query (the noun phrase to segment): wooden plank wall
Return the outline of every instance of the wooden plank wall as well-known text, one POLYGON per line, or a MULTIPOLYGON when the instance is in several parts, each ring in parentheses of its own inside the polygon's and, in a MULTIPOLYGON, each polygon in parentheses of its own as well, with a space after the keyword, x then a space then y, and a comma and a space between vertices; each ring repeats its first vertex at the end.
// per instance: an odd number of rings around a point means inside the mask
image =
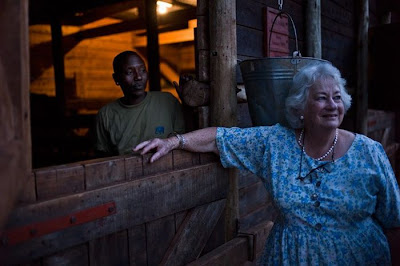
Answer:
MULTIPOLYGON (((322 58, 330 61, 340 69, 347 80, 350 86, 354 86, 355 78, 355 58, 354 53, 356 48, 355 43, 356 38, 354 12, 354 0, 327 0, 321 2, 322 52, 322 58)), ((238 59, 263 58, 263 17, 262 10, 266 7, 278 8, 277 1, 269 0, 237 0, 237 30, 238 52, 238 59)), ((299 48, 303 56, 308 56, 305 52, 304 45, 305 35, 304 26, 304 22, 305 2, 298 0, 286 0, 283 5, 283 10, 289 13, 292 17, 296 26, 299 44, 299 48)), ((293 30, 289 24, 290 43, 289 41, 289 51, 293 53, 295 46, 293 30)), ((238 72, 237 82, 242 82, 239 69, 238 72)))
POLYGON ((160 160, 150 165, 148 161, 150 155, 113 157, 38 169, 34 170, 17 207, 12 211, 6 230, 25 228, 29 235, 2 234, 0 246, 0 260, 13 264, 20 263, 27 265, 157 265, 163 260, 164 265, 180 264, 186 257, 186 263, 196 259, 205 251, 209 251, 224 243, 223 219, 219 219, 224 208, 227 189, 227 176, 214 154, 198 154, 181 151, 174 151, 160 160), (76 213, 110 202, 115 202, 115 208, 109 210, 109 216, 85 223, 79 224, 80 216, 76 213), (70 216, 70 222, 77 225, 45 234, 43 230, 49 230, 50 225, 41 228, 40 223, 70 216), (187 235, 188 231, 197 236, 195 242, 187 235), (188 256, 195 251, 195 257, 188 256), (183 248, 187 242, 189 247, 183 248))

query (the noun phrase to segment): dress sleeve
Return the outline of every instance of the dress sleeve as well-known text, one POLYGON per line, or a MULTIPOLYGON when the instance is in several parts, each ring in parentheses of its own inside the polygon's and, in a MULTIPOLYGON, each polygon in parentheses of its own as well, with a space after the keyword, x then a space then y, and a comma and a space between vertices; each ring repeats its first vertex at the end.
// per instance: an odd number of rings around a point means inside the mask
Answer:
POLYGON ((217 128, 216 142, 219 152, 222 165, 227 168, 232 167, 238 168, 242 170, 248 170, 255 174, 260 175, 265 161, 268 161, 270 156, 268 151, 269 143, 269 138, 272 127, 240 128, 221 128, 217 128))
POLYGON ((375 212, 376 217, 384 228, 400 227, 400 195, 399 186, 390 163, 384 150, 381 144, 377 143, 376 152, 376 159, 380 174, 378 186, 377 202, 375 212))

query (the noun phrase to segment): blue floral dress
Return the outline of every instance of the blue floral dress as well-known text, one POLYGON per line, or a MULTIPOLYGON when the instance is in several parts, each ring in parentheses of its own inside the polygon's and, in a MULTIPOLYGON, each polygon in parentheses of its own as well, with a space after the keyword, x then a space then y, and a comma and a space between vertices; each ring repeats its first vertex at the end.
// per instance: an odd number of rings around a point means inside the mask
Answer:
POLYGON ((260 177, 279 211, 279 215, 267 240, 261 264, 269 265, 390 265, 390 254, 387 240, 382 228, 400 227, 400 192, 395 176, 381 144, 357 133, 350 148, 344 156, 335 160, 335 162, 317 161, 305 154, 297 144, 294 130, 278 125, 273 126, 241 129, 237 128, 218 128, 216 141, 223 166, 249 170, 260 177))

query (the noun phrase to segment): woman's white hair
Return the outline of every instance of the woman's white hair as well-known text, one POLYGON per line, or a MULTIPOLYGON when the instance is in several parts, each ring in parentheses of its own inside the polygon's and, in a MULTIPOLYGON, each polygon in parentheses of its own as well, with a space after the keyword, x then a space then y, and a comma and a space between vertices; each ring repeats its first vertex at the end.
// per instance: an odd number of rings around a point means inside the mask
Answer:
POLYGON ((286 101, 286 118, 289 124, 293 128, 302 128, 303 124, 299 117, 304 114, 305 105, 307 101, 310 87, 318 80, 324 80, 332 77, 339 87, 344 108, 345 114, 350 107, 352 99, 345 88, 346 82, 341 76, 340 71, 329 62, 319 62, 317 63, 310 64, 304 67, 294 76, 292 86, 289 91, 286 101))

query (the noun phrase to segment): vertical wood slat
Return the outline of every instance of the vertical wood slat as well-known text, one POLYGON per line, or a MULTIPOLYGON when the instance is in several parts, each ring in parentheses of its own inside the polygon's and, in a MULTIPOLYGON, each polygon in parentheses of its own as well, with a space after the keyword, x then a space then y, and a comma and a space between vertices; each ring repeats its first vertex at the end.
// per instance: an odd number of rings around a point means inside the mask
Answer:
POLYGON ((38 200, 48 199, 68 194, 82 192, 84 191, 84 169, 82 165, 70 165, 67 167, 58 167, 39 169, 35 171, 36 181, 36 187, 38 200))
POLYGON ((172 152, 173 160, 173 170, 177 170, 190 167, 196 165, 200 164, 200 155, 196 153, 189 152, 181 150, 175 150, 172 152))
POLYGON ((130 229, 128 229, 129 249, 129 251, 130 265, 141 266, 147 266, 147 261, 146 238, 146 231, 145 224, 141 224, 130 229))
POLYGON ((43 258, 43 266, 68 266, 72 265, 77 266, 88 266, 89 264, 88 248, 87 244, 82 244, 84 245, 75 246, 71 248, 62 251, 50 256, 43 258))
POLYGON ((101 160, 96 160, 90 161, 84 164, 85 171, 86 185, 86 190, 97 188, 111 183, 125 180, 125 162, 123 157, 116 157, 115 159, 101 160))
POLYGON ((89 242, 89 260, 91 266, 114 265, 124 266, 125 265, 129 266, 130 264, 129 260, 128 243, 128 233, 127 229, 122 231, 113 233, 104 237, 98 238, 93 240, 89 242))
POLYGON ((151 153, 143 155, 143 167, 144 175, 150 175, 158 173, 168 171, 173 171, 172 153, 170 153, 166 155, 158 160, 152 163, 148 162, 153 154, 151 153))
POLYGON ((125 164, 126 178, 127 180, 131 180, 139 178, 143 176, 143 158, 140 156, 133 156, 131 157, 126 157, 125 160, 125 164))
POLYGON ((321 0, 307 0, 306 11, 306 56, 317 58, 322 58, 321 32, 321 0))
POLYGON ((146 225, 147 248, 147 252, 148 256, 147 255, 148 262, 147 260, 148 265, 159 265, 163 257, 175 235, 175 215, 170 215, 160 219, 149 222, 146 225))
POLYGON ((29 100, 29 56, 28 11, 28 1, 25 0, 9 1, 2 1, 0 5, 1 10, 0 15, 0 33, 3 38, 0 44, 0 116, 2 125, 0 131, 0 194, 3 198, 0 202, 0 229, 3 227, 11 210, 16 202, 19 194, 30 175, 31 169, 31 154, 29 100))

